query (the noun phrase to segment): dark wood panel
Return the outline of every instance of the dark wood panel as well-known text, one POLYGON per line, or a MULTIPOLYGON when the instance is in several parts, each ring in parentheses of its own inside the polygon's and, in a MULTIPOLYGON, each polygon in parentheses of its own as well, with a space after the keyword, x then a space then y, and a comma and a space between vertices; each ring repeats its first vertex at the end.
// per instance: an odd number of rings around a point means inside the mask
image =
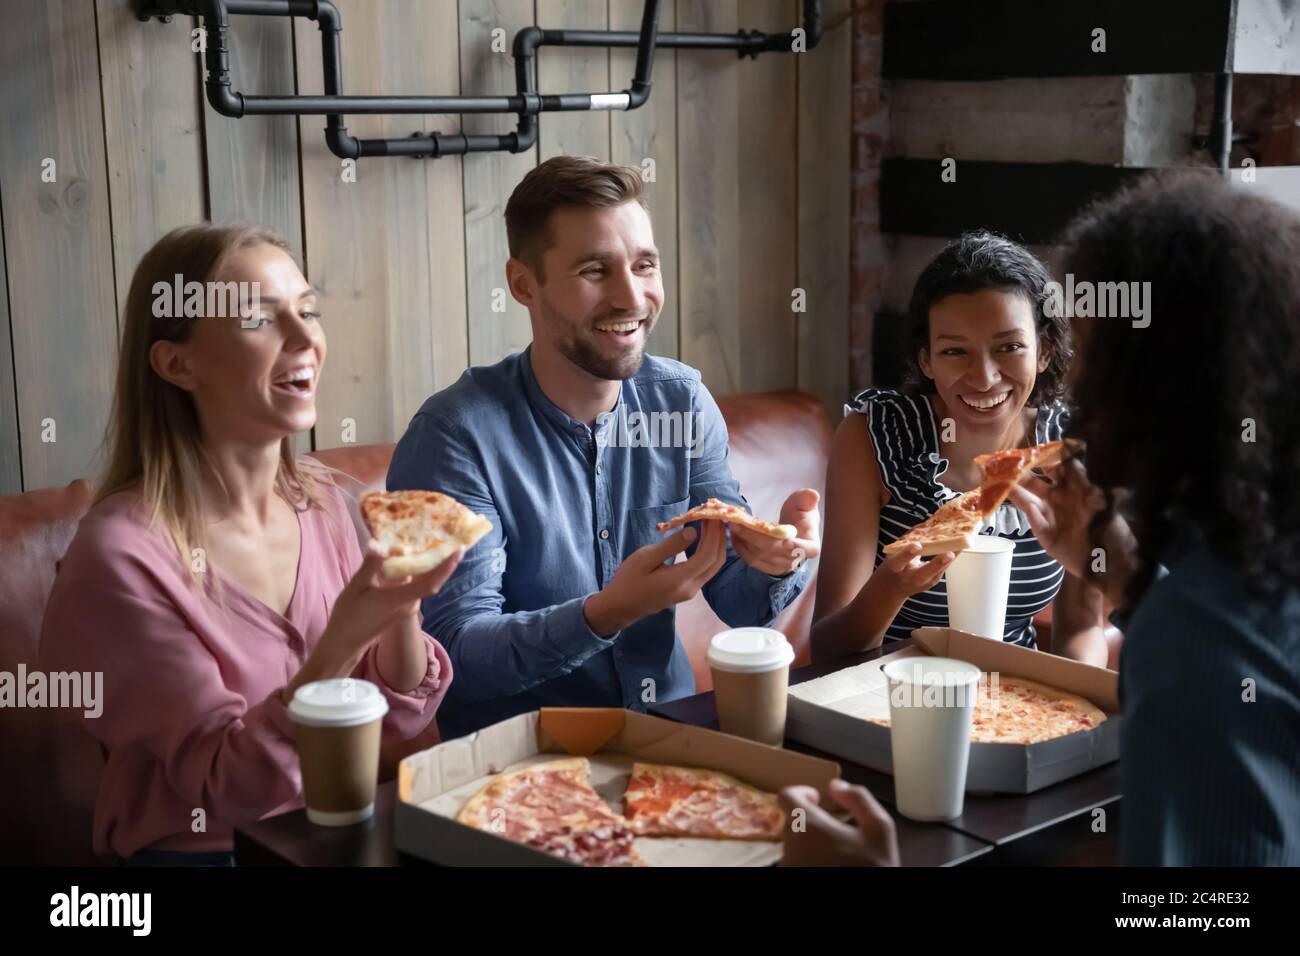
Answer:
POLYGON ((884 78, 983 79, 1029 77, 1215 72, 1232 69, 1232 0, 1090 0, 1083 2, 1028 0, 920 0, 885 4, 882 70, 884 78), (1093 52, 1093 30, 1105 29, 1106 53, 1093 52))
POLYGON ((1077 163, 1009 163, 957 160, 954 182, 943 182, 941 160, 893 158, 882 163, 880 195, 881 232, 953 238, 969 228, 989 228, 1024 243, 1047 243, 1053 241, 1074 215, 1092 199, 1104 195, 1137 178, 1148 170, 1077 163))

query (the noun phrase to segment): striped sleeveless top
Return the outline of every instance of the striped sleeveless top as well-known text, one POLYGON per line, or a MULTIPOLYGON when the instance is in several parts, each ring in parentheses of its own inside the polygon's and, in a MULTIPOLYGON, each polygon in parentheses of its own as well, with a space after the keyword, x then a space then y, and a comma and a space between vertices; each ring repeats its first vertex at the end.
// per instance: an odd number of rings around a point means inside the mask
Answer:
MULTIPOLYGON (((881 512, 875 565, 884 561, 883 548, 934 513, 941 505, 961 493, 946 487, 940 480, 949 462, 939 454, 938 425, 927 397, 906 395, 892 389, 872 387, 858 394, 845 408, 846 414, 853 412, 866 415, 879 473, 891 499, 881 512)), ((1051 604, 1063 582, 1064 570, 1038 543, 1023 512, 1008 501, 1001 506, 984 534, 1001 536, 1015 542, 1003 640, 1033 648, 1036 644, 1032 618, 1051 604)), ((948 625, 946 582, 943 578, 930 590, 909 596, 886 631, 885 641, 908 638, 915 627, 948 625)), ((1040 406, 1036 415, 1036 444, 1061 439, 1070 414, 1068 407, 1058 402, 1040 406)))

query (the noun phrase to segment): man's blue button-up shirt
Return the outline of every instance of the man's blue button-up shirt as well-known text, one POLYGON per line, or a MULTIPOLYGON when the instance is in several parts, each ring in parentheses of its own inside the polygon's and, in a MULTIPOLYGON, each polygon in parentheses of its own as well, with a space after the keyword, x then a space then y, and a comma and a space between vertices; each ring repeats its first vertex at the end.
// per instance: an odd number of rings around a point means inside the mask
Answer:
MULTIPOLYGON (((561 411, 539 388, 526 350, 489 367, 469 368, 455 384, 427 399, 395 450, 388 477, 389 490, 422 489, 444 492, 491 521, 494 530, 473 547, 443 590, 423 603, 424 628, 444 645, 453 663, 453 679, 437 717, 443 737, 455 737, 540 706, 616 706, 637 709, 694 693, 693 671, 675 631, 675 611, 670 606, 605 639, 591 631, 582 611, 585 599, 609 583, 623 559, 641 547, 664 540, 655 526, 712 497, 748 508, 729 469, 727 427, 699 372, 676 361, 648 356, 637 375, 623 382, 617 406, 590 427, 561 411)), ((800 593, 807 577, 805 566, 779 579, 747 566, 729 546, 726 564, 702 590, 713 611, 730 626, 767 624, 800 593)))

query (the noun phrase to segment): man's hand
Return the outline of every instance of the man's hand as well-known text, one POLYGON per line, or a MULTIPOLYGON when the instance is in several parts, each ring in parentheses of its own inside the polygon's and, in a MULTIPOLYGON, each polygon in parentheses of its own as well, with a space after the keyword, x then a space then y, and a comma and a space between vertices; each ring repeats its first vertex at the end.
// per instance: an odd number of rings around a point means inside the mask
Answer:
POLYGON ((694 555, 686 561, 669 565, 665 563, 694 543, 697 532, 689 526, 667 537, 664 541, 638 549, 625 559, 608 585, 601 591, 588 598, 584 605, 585 619, 595 634, 606 637, 652 614, 690 599, 716 574, 726 560, 726 532, 718 521, 704 521, 699 545, 694 555))
POLYGON ((832 799, 852 815, 857 823, 856 827, 838 821, 819 805, 819 791, 809 786, 789 786, 779 793, 779 800, 789 819, 784 837, 782 866, 899 866, 895 827, 890 816, 864 787, 851 785, 841 779, 830 784, 832 799))
POLYGON ((820 552, 820 518, 818 507, 820 496, 816 490, 804 488, 794 492, 786 500, 781 509, 779 523, 793 525, 796 529, 796 537, 792 539, 777 539, 737 524, 728 523, 731 533, 731 542, 738 555, 750 566, 772 576, 782 576, 799 567, 804 561, 816 558, 820 552))

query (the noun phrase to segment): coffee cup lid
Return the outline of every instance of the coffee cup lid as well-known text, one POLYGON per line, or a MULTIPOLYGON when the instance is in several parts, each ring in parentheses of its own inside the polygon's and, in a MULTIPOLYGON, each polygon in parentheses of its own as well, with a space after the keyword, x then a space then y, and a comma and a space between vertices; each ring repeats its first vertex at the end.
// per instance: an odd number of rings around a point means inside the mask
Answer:
POLYGON ((881 666, 881 671, 891 684, 897 683, 917 685, 934 684, 944 686, 958 686, 976 683, 983 674, 980 668, 968 662, 955 659, 917 655, 891 661, 881 666))
POLYGON ((722 670, 733 672, 763 672, 787 665, 794 659, 795 653, 783 633, 776 630, 762 627, 745 627, 725 631, 712 638, 707 657, 709 664, 722 670))
POLYGON ((389 709, 388 703, 376 685, 366 680, 351 678, 337 678, 308 683, 298 688, 289 707, 290 717, 297 723, 309 726, 340 727, 364 724, 383 717, 389 709))

